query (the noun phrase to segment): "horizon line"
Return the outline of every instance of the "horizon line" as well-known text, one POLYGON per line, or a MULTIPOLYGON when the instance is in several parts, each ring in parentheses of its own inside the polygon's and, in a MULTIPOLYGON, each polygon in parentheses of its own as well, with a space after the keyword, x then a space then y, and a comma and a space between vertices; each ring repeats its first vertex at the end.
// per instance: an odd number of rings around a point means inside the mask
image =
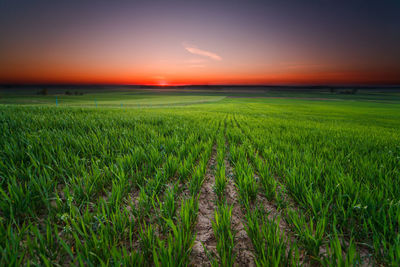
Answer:
POLYGON ((385 87, 399 87, 400 83, 360 83, 345 83, 341 84, 337 83, 332 84, 328 83, 308 83, 310 84, 302 83, 297 84, 293 83, 285 84, 276 83, 266 84, 242 84, 238 83, 236 84, 232 83, 222 84, 169 84, 165 85, 153 84, 139 84, 131 83, 133 84, 119 83, 20 83, 16 82, 14 83, 0 83, 0 86, 4 87, 5 86, 132 86, 155 87, 160 88, 183 87, 222 87, 226 86, 241 87, 341 87, 346 86, 369 87, 374 87, 378 86, 385 87))

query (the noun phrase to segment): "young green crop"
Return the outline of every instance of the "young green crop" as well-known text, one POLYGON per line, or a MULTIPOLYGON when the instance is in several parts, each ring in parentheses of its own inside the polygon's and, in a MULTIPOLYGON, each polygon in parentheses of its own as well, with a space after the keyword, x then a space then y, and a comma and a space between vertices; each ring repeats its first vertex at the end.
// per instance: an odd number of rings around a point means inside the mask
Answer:
MULTIPOLYGON (((85 99, 60 98, 60 106, 34 105, 32 100, 20 95, 17 100, 32 106, 0 105, 0 265, 124 265, 189 264, 198 213, 198 195, 204 185, 205 173, 212 173, 215 179, 214 192, 209 198, 221 204, 232 197, 241 204, 246 229, 253 245, 256 262, 262 265, 296 265, 304 263, 296 256, 299 252, 309 256, 301 259, 305 264, 316 263, 329 266, 370 265, 398 266, 400 262, 400 204, 400 145, 400 109, 397 102, 379 103, 375 101, 317 100, 254 98, 226 98, 218 102, 200 103, 196 96, 169 96, 166 101, 178 105, 165 107, 160 97, 141 98, 120 107, 121 96, 97 95, 99 108, 85 108, 85 99), (262 201, 268 201, 281 215, 270 221, 263 212, 262 201), (232 177, 237 191, 228 197, 227 189, 232 177), (285 222, 290 230, 286 233, 278 227, 278 222, 285 222), (214 143, 216 150, 215 162, 210 161, 214 143), (103 108, 107 103, 110 107, 117 102, 119 108, 103 108), (199 104, 182 106, 194 101, 199 104)), ((216 235, 225 237, 220 245, 220 259, 229 264, 234 263, 227 255, 233 255, 230 246, 228 220, 223 219, 215 229, 216 235)), ((365 99, 374 100, 373 95, 363 95, 365 99)), ((199 96, 208 101, 216 97, 199 96)), ((217 208, 218 216, 227 215, 217 208)))
POLYGON ((268 219, 264 210, 257 208, 247 212, 246 218, 246 230, 252 242, 256 255, 256 264, 259 266, 290 266, 297 265, 299 258, 299 252, 295 243, 290 243, 290 240, 280 231, 279 224, 279 218, 275 218, 272 220, 268 219))
POLYGON ((235 258, 236 256, 234 252, 235 242, 235 233, 232 229, 232 225, 231 221, 232 215, 232 207, 225 204, 220 204, 215 212, 214 219, 212 222, 212 226, 214 234, 217 240, 216 250, 218 254, 218 265, 215 261, 212 265, 223 266, 233 266, 235 262, 235 258))

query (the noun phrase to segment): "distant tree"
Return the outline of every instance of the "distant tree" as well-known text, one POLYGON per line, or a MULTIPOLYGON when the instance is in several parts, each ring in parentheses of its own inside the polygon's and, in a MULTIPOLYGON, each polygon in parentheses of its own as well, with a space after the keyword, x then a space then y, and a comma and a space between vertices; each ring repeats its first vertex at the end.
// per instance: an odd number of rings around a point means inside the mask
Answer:
POLYGON ((359 90, 357 89, 345 89, 347 90, 342 90, 338 93, 342 94, 346 94, 350 95, 353 94, 357 94, 355 93, 359 90))
POLYGON ((65 95, 72 95, 72 93, 71 92, 67 90, 66 92, 65 90, 65 95))
POLYGON ((38 91, 38 94, 41 95, 48 95, 48 89, 46 88, 41 89, 43 90, 38 91))
POLYGON ((330 87, 330 93, 335 93, 336 91, 336 89, 332 87, 330 87))

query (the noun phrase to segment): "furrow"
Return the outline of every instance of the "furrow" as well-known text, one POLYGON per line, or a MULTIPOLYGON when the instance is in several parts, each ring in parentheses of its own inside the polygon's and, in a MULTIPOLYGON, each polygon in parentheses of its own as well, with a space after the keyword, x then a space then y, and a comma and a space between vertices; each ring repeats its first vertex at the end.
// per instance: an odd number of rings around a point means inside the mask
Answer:
POLYGON ((233 230, 236 234, 235 245, 236 262, 240 266, 255 266, 254 259, 254 252, 251 240, 250 240, 244 227, 244 219, 245 217, 240 204, 238 200, 239 198, 233 179, 234 175, 233 169, 228 160, 225 158, 225 164, 227 172, 227 177, 226 196, 228 204, 233 206, 232 215, 232 226, 233 230))
MULTIPOLYGON (((268 217, 273 218, 274 214, 280 214, 283 219, 284 220, 280 220, 280 225, 279 225, 281 229, 286 229, 287 235, 293 241, 298 239, 292 235, 296 235, 296 233, 287 221, 287 212, 293 211, 296 213, 300 213, 302 212, 292 197, 288 194, 284 184, 285 183, 283 178, 273 174, 275 181, 277 181, 276 188, 281 201, 283 201, 287 207, 286 208, 286 213, 282 213, 277 206, 270 203, 263 195, 260 199, 266 206, 272 210, 275 208, 275 212, 271 212, 272 217, 270 216, 268 217)), ((370 249, 364 247, 357 243, 355 243, 357 253, 362 260, 362 266, 373 266, 374 264, 373 259, 370 257, 371 253, 370 249)), ((254 145, 254 142, 251 136, 244 131, 235 117, 234 116, 234 121, 237 127, 247 139, 250 143, 254 145)), ((324 242, 319 249, 319 253, 320 257, 328 257, 328 243, 324 242)), ((316 263, 312 259, 310 262, 310 257, 306 260, 306 256, 303 250, 300 256, 300 261, 303 261, 303 265, 307 262, 312 265, 316 263)), ((339 236, 340 243, 348 247, 349 243, 349 240, 347 240, 343 237, 339 236)), ((262 155, 256 152, 254 154, 254 158, 259 158, 266 165, 266 161, 262 155)), ((342 251, 343 257, 346 257, 346 253, 342 251)))
POLYGON ((216 240, 213 231, 211 222, 214 217, 214 212, 216 207, 215 202, 215 195, 213 191, 213 186, 215 182, 215 177, 213 169, 216 163, 216 145, 214 145, 212 149, 212 153, 208 162, 205 176, 198 198, 199 206, 198 219, 194 231, 197 235, 192 249, 191 260, 191 264, 195 266, 211 266, 209 262, 206 249, 211 253, 216 253, 216 240))

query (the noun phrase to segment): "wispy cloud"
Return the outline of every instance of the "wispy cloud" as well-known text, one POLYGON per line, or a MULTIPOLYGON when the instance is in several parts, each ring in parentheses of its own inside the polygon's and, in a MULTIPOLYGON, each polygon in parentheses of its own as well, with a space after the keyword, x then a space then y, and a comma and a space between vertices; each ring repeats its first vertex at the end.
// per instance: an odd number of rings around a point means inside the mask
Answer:
POLYGON ((222 59, 218 54, 208 51, 197 48, 196 46, 184 43, 183 45, 186 50, 191 53, 197 55, 204 56, 210 58, 214 60, 221 61, 222 59))

